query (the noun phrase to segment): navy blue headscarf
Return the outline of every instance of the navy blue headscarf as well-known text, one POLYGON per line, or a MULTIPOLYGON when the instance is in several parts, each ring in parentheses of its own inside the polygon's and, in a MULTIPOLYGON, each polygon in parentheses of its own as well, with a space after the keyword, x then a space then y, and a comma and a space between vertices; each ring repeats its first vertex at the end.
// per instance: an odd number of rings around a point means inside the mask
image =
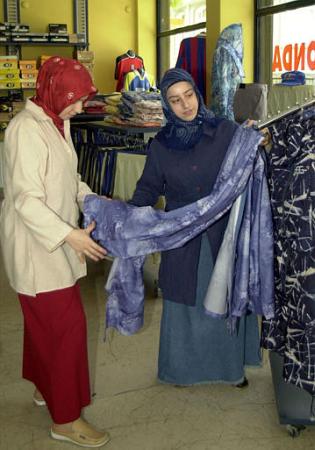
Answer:
POLYGON ((216 119, 213 113, 206 108, 202 97, 193 79, 189 73, 182 69, 178 68, 174 68, 166 71, 163 77, 160 85, 163 111, 167 121, 166 124, 156 137, 162 144, 173 149, 180 150, 186 150, 195 146, 201 138, 203 133, 203 125, 205 122, 209 123, 213 126, 217 125, 219 119, 216 119), (173 84, 184 81, 185 81, 191 84, 197 96, 199 106, 197 116, 191 121, 186 121, 179 118, 173 111, 167 99, 167 91, 173 84))

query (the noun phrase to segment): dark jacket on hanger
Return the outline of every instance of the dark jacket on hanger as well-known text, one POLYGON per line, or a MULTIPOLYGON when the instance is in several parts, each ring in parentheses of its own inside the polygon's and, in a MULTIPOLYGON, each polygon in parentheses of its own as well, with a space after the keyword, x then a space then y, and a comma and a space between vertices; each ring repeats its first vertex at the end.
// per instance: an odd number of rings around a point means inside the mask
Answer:
POLYGON ((313 111, 297 113, 277 122, 270 128, 273 144, 272 150, 268 156, 269 180, 274 226, 275 248, 275 300, 276 314, 274 319, 263 322, 263 346, 284 356, 284 380, 305 389, 313 395, 315 394, 315 234, 315 166, 314 162, 315 142, 315 108, 313 111))

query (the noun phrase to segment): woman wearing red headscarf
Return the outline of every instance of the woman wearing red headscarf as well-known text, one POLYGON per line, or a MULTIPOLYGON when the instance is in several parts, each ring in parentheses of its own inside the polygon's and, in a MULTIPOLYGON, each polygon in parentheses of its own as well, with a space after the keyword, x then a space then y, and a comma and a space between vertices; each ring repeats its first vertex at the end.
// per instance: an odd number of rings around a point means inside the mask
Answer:
POLYGON ((87 351, 86 323, 77 280, 86 275, 85 255, 98 262, 107 252, 90 238, 94 224, 83 230, 78 228, 79 207, 82 203, 86 194, 91 194, 89 187, 81 181, 77 173, 77 157, 71 140, 69 118, 82 111, 82 103, 94 95, 96 91, 88 71, 77 61, 53 56, 39 70, 35 97, 27 100, 25 109, 15 116, 6 130, 4 149, 4 198, 0 219, 0 232, 5 268, 11 285, 18 294, 24 317, 24 336, 23 377, 35 384, 34 401, 37 405, 47 405, 52 418, 51 436, 56 439, 69 441, 85 447, 100 447, 110 439, 108 433, 98 431, 81 418, 81 409, 90 403, 90 392, 87 351))

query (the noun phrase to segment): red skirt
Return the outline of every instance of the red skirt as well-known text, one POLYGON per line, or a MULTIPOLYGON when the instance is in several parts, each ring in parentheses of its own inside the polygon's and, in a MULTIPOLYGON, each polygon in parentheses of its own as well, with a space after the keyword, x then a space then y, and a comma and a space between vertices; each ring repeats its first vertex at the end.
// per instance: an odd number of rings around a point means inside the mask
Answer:
POLYGON ((80 417, 81 409, 90 403, 90 390, 87 349, 87 342, 86 319, 80 296, 79 285, 50 292, 40 293, 34 297, 22 294, 18 294, 24 317, 23 377, 33 383, 41 393, 45 400, 54 423, 61 424, 73 421, 80 417))

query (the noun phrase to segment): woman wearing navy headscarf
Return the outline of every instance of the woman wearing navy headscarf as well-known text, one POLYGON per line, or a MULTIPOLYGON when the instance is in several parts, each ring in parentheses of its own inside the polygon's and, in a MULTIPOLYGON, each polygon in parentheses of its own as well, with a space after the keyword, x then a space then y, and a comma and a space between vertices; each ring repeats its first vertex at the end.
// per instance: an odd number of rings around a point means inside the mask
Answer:
MULTIPOLYGON (((243 387, 247 385, 244 369, 245 365, 260 365, 259 336, 256 316, 252 315, 240 318, 236 335, 229 334, 226 320, 211 317, 204 312, 203 303, 213 268, 227 224, 229 214, 227 213, 200 235, 191 240, 182 247, 162 252, 159 279, 159 283, 163 296, 163 310, 161 324, 158 375, 159 381, 179 385, 188 385, 202 383, 225 383, 243 387)), ((151 143, 145 167, 130 203, 139 206, 154 206, 161 195, 165 196, 167 212, 194 202, 210 194, 230 143, 238 125, 231 121, 217 118, 205 106, 202 98, 191 76, 183 69, 170 69, 165 74, 160 85, 163 104, 163 108, 167 123, 151 143)))

